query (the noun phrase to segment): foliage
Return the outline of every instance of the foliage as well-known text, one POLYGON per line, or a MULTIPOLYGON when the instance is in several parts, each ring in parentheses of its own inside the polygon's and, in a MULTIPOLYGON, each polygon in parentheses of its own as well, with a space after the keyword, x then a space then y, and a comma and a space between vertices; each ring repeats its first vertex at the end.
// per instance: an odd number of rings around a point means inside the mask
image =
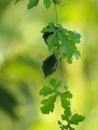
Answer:
POLYGON ((72 127, 74 126, 72 125, 77 125, 85 119, 85 117, 81 115, 76 114, 78 113, 73 114, 69 112, 71 111, 67 110, 65 110, 64 113, 65 114, 61 116, 63 121, 66 121, 68 123, 65 125, 63 125, 61 121, 58 120, 58 124, 62 130, 67 130, 65 129, 74 130, 76 129, 72 127))
POLYGON ((48 46, 49 51, 50 50, 54 48, 58 48, 58 49, 60 52, 59 56, 60 54, 61 59, 62 58, 61 56, 64 55, 65 55, 66 58, 68 63, 72 63, 72 58, 73 54, 76 58, 79 58, 80 54, 78 50, 77 49, 76 44, 79 43, 80 43, 80 36, 81 38, 80 34, 74 31, 71 31, 66 29, 62 27, 63 26, 59 24, 57 25, 52 24, 54 23, 49 23, 48 26, 47 26, 42 30, 43 36, 45 42, 48 46))
MULTIPOLYGON (((57 65, 57 63, 61 63, 63 59, 66 59, 68 63, 72 63, 72 59, 74 55, 75 56, 77 60, 80 56, 80 53, 76 46, 79 42, 80 44, 80 34, 75 31, 68 30, 64 28, 61 24, 58 24, 57 17, 57 5, 60 5, 62 2, 62 0, 43 0, 43 2, 46 8, 49 8, 51 4, 54 4, 55 6, 56 18, 56 24, 52 23, 50 23, 46 26, 43 28, 41 32, 43 33, 42 37, 43 37, 45 43, 47 44, 49 51, 53 50, 52 51, 53 54, 43 61, 43 65, 42 67, 44 74, 45 77, 49 76, 51 74, 56 71, 57 65), (55 52, 56 49, 56 54, 55 52)), ((59 127, 60 125, 61 130, 75 130, 72 125, 77 125, 85 119, 85 117, 76 113, 74 114, 71 109, 71 104, 70 100, 71 100, 73 96, 69 90, 67 89, 66 84, 64 85, 63 90, 59 89, 61 88, 61 81, 59 81, 54 78, 54 79, 49 80, 52 87, 44 86, 40 91, 40 95, 43 95, 44 97, 49 96, 47 99, 43 99, 41 102, 42 106, 41 108, 41 112, 45 114, 49 114, 49 113, 54 111, 54 107, 56 100, 58 96, 60 97, 61 105, 61 106, 64 110, 64 114, 60 116, 63 118, 61 119, 67 122, 67 124, 65 125, 60 121, 58 121, 59 127)), ((30 9, 38 5, 39 1, 40 0, 29 0, 28 7, 28 9, 30 9)), ((16 3, 20 1, 18 0, 17 0, 16 3)))
POLYGON ((55 80, 57 79, 51 79, 50 81, 51 87, 45 86, 44 85, 42 89, 41 89, 39 94, 45 97, 48 96, 50 97, 47 99, 43 99, 41 102, 41 103, 43 106, 41 108, 42 113, 46 114, 50 114, 49 113, 54 111, 54 105, 56 101, 56 99, 59 95, 61 103, 61 106, 64 110, 64 114, 60 116, 63 118, 61 119, 67 122, 66 126, 65 124, 64 126, 61 121, 58 120, 58 124, 62 130, 67 130, 65 129, 73 130, 75 129, 71 126, 73 125, 77 125, 85 119, 85 117, 81 115, 76 114, 78 113, 73 114, 71 110, 71 105, 70 100, 71 100, 73 96, 70 92, 70 91, 67 90, 65 86, 67 85, 64 85, 63 90, 59 89, 61 88, 61 83, 63 82, 59 81, 55 80))

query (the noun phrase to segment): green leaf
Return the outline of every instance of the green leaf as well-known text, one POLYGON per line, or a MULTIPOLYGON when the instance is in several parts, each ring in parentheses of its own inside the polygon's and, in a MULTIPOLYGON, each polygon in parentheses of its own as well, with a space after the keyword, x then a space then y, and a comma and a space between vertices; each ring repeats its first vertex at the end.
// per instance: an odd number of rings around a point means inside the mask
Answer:
POLYGON ((62 125, 62 123, 59 119, 58 121, 58 125, 62 125))
POLYGON ((30 9, 34 7, 34 6, 38 6, 37 5, 39 1, 40 0, 29 0, 28 7, 28 9, 30 9))
POLYGON ((69 125, 63 125, 61 121, 58 120, 58 124, 61 129, 62 130, 67 130, 69 127, 69 125))
POLYGON ((70 130, 76 130, 70 126, 69 129, 70 130))
POLYGON ((73 31, 68 31, 68 36, 71 41, 75 43, 80 43, 80 41, 81 35, 75 31, 71 32, 73 31))
POLYGON ((66 99, 65 94, 61 94, 60 96, 61 100, 61 104, 64 109, 68 109, 70 104, 68 100, 66 99))
POLYGON ((48 45, 47 39, 49 39, 47 38, 53 34, 53 32, 44 32, 43 37, 44 40, 47 45, 48 45))
POLYGON ((54 90, 46 86, 44 86, 40 91, 40 93, 38 94, 45 96, 46 96, 54 92, 54 90))
POLYGON ((72 94, 68 91, 64 93, 62 93, 60 94, 61 102, 61 104, 63 108, 68 110, 70 106, 70 102, 67 100, 70 98, 72 98, 72 94))
POLYGON ((58 27, 53 24, 54 23, 49 23, 48 26, 47 26, 44 28, 43 29, 41 32, 43 33, 43 38, 45 42, 48 46, 49 50, 55 47, 58 47, 59 43, 58 31, 58 27))
POLYGON ((57 31, 55 32, 47 38, 47 41, 49 50, 53 48, 54 47, 56 47, 59 42, 58 34, 57 31))
POLYGON ((77 49, 76 44, 79 43, 80 43, 80 36, 81 38, 80 34, 74 31, 69 31, 61 26, 62 25, 57 24, 59 25, 54 25, 53 23, 49 23, 48 26, 47 26, 44 28, 43 29, 41 32, 43 33, 43 37, 45 42, 47 45, 49 50, 51 50, 53 48, 63 48, 61 49, 62 51, 60 55, 61 55, 61 58, 63 54, 63 58, 67 58, 67 62, 70 63, 72 63, 72 59, 74 55, 77 58, 75 59, 79 59, 80 55, 80 53, 77 49))
POLYGON ((80 37, 81 37, 79 33, 74 32, 70 31, 68 31, 62 27, 59 29, 58 36, 59 34, 59 41, 61 42, 65 55, 67 59, 68 64, 69 63, 72 63, 72 57, 73 55, 78 59, 80 55, 79 51, 77 50, 76 43, 79 43, 80 41, 80 37))
POLYGON ((56 88, 60 87, 61 83, 61 81, 57 81, 56 79, 52 79, 51 78, 50 83, 54 88, 54 89, 58 89, 56 88))
POLYGON ((51 4, 51 0, 44 0, 44 4, 46 8, 49 8, 51 4))
POLYGON ((47 99, 43 99, 45 100, 41 101, 41 105, 42 103, 43 105, 41 108, 41 112, 45 114, 49 114, 49 112, 53 112, 54 108, 54 103, 56 99, 57 95, 55 95, 50 97, 47 99))
POLYGON ((45 77, 49 76, 51 74, 56 71, 57 65, 57 60, 55 56, 56 55, 52 55, 50 56, 44 61, 43 62, 43 66, 42 67, 44 74, 45 77))
POLYGON ((63 120, 67 120, 65 121, 69 122, 69 118, 71 115, 70 108, 69 110, 65 110, 63 115, 61 115, 62 119, 63 120))
POLYGON ((63 93, 66 99, 67 98, 72 98, 74 96, 69 92, 71 91, 65 91, 67 92, 63 93))
POLYGON ((71 118, 70 123, 76 125, 77 125, 85 119, 85 117, 81 115, 78 115, 76 112, 71 118))
POLYGON ((54 32, 55 28, 55 25, 53 23, 49 23, 47 26, 42 29, 41 33, 50 32, 54 32))
POLYGON ((66 36, 66 32, 65 32, 61 29, 59 32, 59 38, 62 44, 62 46, 63 48, 69 63, 70 63, 69 60, 70 58, 71 60, 72 56, 74 53, 76 49, 75 44, 69 40, 67 34, 66 36))

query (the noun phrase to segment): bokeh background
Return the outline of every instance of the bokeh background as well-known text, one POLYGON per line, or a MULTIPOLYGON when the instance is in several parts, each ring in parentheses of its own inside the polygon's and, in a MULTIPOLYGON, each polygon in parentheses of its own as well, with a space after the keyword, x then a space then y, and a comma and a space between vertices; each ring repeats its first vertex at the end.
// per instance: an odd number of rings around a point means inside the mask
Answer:
MULTIPOLYGON (((15 0, 0 0, 0 130, 51 130, 49 129, 60 130, 57 124, 57 120, 60 119, 60 115, 61 109, 58 100, 56 104, 55 112, 49 115, 45 115, 41 114, 40 109, 41 105, 40 104, 42 97, 39 96, 40 89, 43 85, 48 83, 49 79, 45 80, 43 74, 41 67, 42 66, 42 62, 49 54, 48 49, 42 38, 41 33, 42 28, 47 25, 48 22, 55 21, 55 15, 54 6, 47 10, 44 6, 42 0, 40 1, 38 6, 30 10, 27 9, 27 5, 28 1, 24 0, 15 5, 15 0)), ((64 63, 65 72, 66 80, 73 95, 72 106, 74 112, 85 115, 86 118, 84 122, 80 124, 77 128, 77 130, 98 130, 98 68, 98 0, 65 0, 62 5, 58 9, 58 22, 68 29, 75 30, 81 34, 81 43, 78 47, 81 53, 81 58, 78 60, 74 59, 72 64, 64 63)), ((50 78, 55 76, 59 79, 63 79, 62 73, 60 67, 59 67, 57 72, 50 76, 50 78)))

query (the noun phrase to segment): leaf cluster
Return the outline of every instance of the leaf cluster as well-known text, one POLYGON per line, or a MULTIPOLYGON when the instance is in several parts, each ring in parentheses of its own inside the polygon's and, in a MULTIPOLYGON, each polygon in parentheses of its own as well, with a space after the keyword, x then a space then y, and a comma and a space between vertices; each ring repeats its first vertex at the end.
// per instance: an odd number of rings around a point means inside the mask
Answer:
POLYGON ((77 125, 85 119, 85 117, 81 115, 76 114, 78 113, 72 114, 71 110, 71 106, 70 99, 72 99, 73 95, 69 92, 71 91, 66 90, 65 86, 63 90, 59 89, 61 88, 61 81, 57 81, 56 79, 51 79, 50 81, 51 87, 46 86, 42 86, 44 87, 40 90, 39 94, 45 97, 48 96, 48 98, 47 99, 43 99, 41 102, 42 106, 41 108, 41 112, 45 114, 49 114, 49 113, 54 111, 54 107, 56 100, 58 96, 60 97, 61 105, 64 110, 64 113, 65 114, 61 115, 62 120, 67 122, 66 126, 65 124, 64 126, 61 121, 58 121, 58 124, 61 129, 62 130, 68 130, 66 129, 72 130, 76 130, 71 126, 73 125, 77 125))
POLYGON ((44 41, 48 47, 49 51, 52 50, 57 50, 56 57, 55 54, 52 55, 47 58, 43 63, 43 70, 45 77, 49 76, 51 74, 56 71, 57 63, 57 62, 62 60, 65 59, 66 59, 68 63, 72 63, 72 61, 73 55, 77 60, 80 56, 80 53, 78 49, 77 48, 77 44, 80 43, 80 36, 81 38, 80 34, 74 31, 68 30, 62 27, 60 24, 56 25, 53 23, 49 23, 47 26, 42 29, 42 31, 41 31, 43 35, 42 36, 44 40, 44 41), (58 58, 59 57, 61 58, 58 58))
POLYGON ((43 38, 48 47, 49 51, 50 50, 54 48, 58 48, 61 53, 62 51, 61 56, 64 55, 66 56, 63 58, 66 58, 68 63, 72 63, 72 57, 74 56, 78 59, 80 57, 80 53, 77 48, 76 45, 76 44, 80 43, 80 36, 81 38, 80 34, 74 31, 68 30, 64 28, 60 25, 54 25, 54 23, 50 23, 45 27, 44 27, 42 31, 43 35, 43 38))
POLYGON ((68 123, 65 125, 64 126, 62 122, 58 120, 58 124, 61 129, 62 130, 68 130, 66 129, 71 130, 75 130, 75 128, 73 128, 73 125, 77 125, 85 119, 85 117, 76 113, 75 114, 71 114, 70 111, 64 111, 64 113, 65 114, 61 115, 63 121, 66 121, 68 123))
POLYGON ((50 81, 51 87, 46 86, 42 86, 44 87, 40 90, 40 95, 41 95, 45 96, 43 97, 48 96, 50 97, 48 99, 46 99, 42 100, 41 104, 43 105, 41 108, 42 113, 47 114, 50 112, 53 112, 54 108, 54 104, 56 100, 57 96, 59 96, 61 101, 61 106, 65 109, 67 110, 68 108, 69 110, 70 104, 68 100, 68 99, 72 98, 72 94, 68 91, 65 91, 63 92, 59 89, 61 85, 61 81, 57 81, 56 79, 51 79, 50 81), (52 95, 50 96, 49 95, 52 95))
MULTIPOLYGON (((73 55, 77 60, 80 56, 80 53, 78 49, 77 48, 77 44, 81 42, 80 41, 81 35, 75 31, 68 30, 63 27, 63 26, 59 24, 49 23, 48 25, 43 28, 41 32, 43 37, 44 41, 48 47, 49 51, 53 51, 52 55, 51 55, 44 60, 43 63, 42 70, 43 68, 44 76, 46 77, 55 72, 57 67, 57 64, 60 60, 60 62, 64 59, 66 59, 68 63, 72 63, 73 55), (56 50, 56 55, 55 53, 56 50)), ((60 98, 61 106, 64 110, 64 112, 61 116, 62 120, 63 121, 67 122, 64 124, 59 120, 58 119, 58 124, 61 129, 62 130, 75 130, 72 125, 77 125, 85 119, 85 117, 76 113, 74 115, 71 110, 71 105, 70 100, 71 100, 73 96, 70 92, 66 87, 66 84, 63 90, 61 88, 61 81, 59 81, 55 79, 51 79, 50 82, 51 87, 45 86, 40 90, 39 94, 48 98, 43 99, 41 102, 42 106, 41 108, 41 112, 45 114, 49 114, 49 113, 54 111, 54 108, 57 97, 59 97, 60 98)), ((62 0, 43 0, 43 3, 47 9, 52 5, 50 4, 59 5, 62 3, 62 0)), ((28 7, 28 9, 30 9, 38 5, 39 1, 40 0, 29 0, 28 7)), ((16 0, 16 3, 20 1, 21 0, 16 0)), ((57 12, 56 13, 57 15, 57 12)))

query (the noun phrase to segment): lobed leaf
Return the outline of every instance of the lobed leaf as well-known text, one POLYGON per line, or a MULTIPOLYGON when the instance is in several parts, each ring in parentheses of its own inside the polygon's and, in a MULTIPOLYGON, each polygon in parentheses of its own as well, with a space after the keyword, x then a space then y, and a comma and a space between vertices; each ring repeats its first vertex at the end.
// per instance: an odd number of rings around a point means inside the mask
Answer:
POLYGON ((65 92, 60 94, 61 102, 62 107, 67 110, 69 110, 70 104, 69 100, 68 99, 72 98, 72 94, 68 91, 65 92))
POLYGON ((65 94, 61 94, 60 96, 61 100, 61 104, 64 109, 68 110, 70 104, 68 100, 66 99, 65 94))
POLYGON ((43 29, 41 32, 43 33, 43 38, 45 42, 48 46, 48 48, 49 50, 53 48, 58 46, 59 41, 58 36, 58 30, 56 26, 52 23, 49 23, 48 26, 47 26, 44 28, 43 29))
POLYGON ((42 31, 44 40, 48 47, 49 51, 53 48, 60 48, 58 47, 62 48, 63 52, 61 52, 61 57, 64 53, 64 57, 62 58, 67 58, 67 61, 68 63, 72 63, 72 57, 75 56, 77 60, 78 58, 79 60, 80 54, 80 53, 77 49, 76 44, 80 42, 80 36, 81 38, 80 34, 74 31, 69 31, 61 26, 62 25, 54 25, 53 23, 49 23, 47 27, 46 25, 45 29, 44 27, 42 31))
POLYGON ((46 96, 54 92, 54 90, 46 86, 45 86, 40 90, 39 94, 45 96, 46 96))
POLYGON ((58 89, 56 88, 60 87, 61 83, 61 81, 57 81, 56 79, 52 79, 51 78, 50 83, 54 88, 54 89, 58 89))
POLYGON ((63 120, 67 120, 65 121, 69 122, 69 118, 71 114, 70 109, 69 110, 65 110, 63 115, 61 115, 62 119, 63 120))
POLYGON ((76 48, 74 43, 69 40, 67 34, 66 36, 66 32, 65 32, 61 29, 59 32, 59 38, 62 44, 62 46, 66 55, 68 63, 72 62, 71 59, 74 53, 77 48, 76 48))
POLYGON ((74 97, 73 96, 70 92, 71 91, 67 91, 61 94, 62 95, 63 95, 65 99, 70 98, 74 97))
POLYGON ((41 112, 45 114, 49 114, 49 112, 53 112, 54 108, 54 103, 56 99, 57 95, 55 95, 50 97, 47 99, 43 99, 45 100, 41 101, 41 105, 42 103, 43 105, 41 108, 41 112))
POLYGON ((53 34, 48 37, 46 41, 47 41, 49 50, 53 48, 53 47, 57 47, 58 42, 59 44, 58 32, 56 30, 53 34))
POLYGON ((78 115, 76 112, 71 118, 70 123, 76 125, 77 125, 85 119, 85 117, 81 115, 78 115))
POLYGON ((68 31, 68 36, 71 41, 75 43, 80 43, 80 41, 81 35, 75 31, 71 32, 73 31, 68 31))
POLYGON ((61 129, 62 130, 66 130, 70 127, 67 125, 63 125, 61 121, 58 120, 58 124, 61 129))

